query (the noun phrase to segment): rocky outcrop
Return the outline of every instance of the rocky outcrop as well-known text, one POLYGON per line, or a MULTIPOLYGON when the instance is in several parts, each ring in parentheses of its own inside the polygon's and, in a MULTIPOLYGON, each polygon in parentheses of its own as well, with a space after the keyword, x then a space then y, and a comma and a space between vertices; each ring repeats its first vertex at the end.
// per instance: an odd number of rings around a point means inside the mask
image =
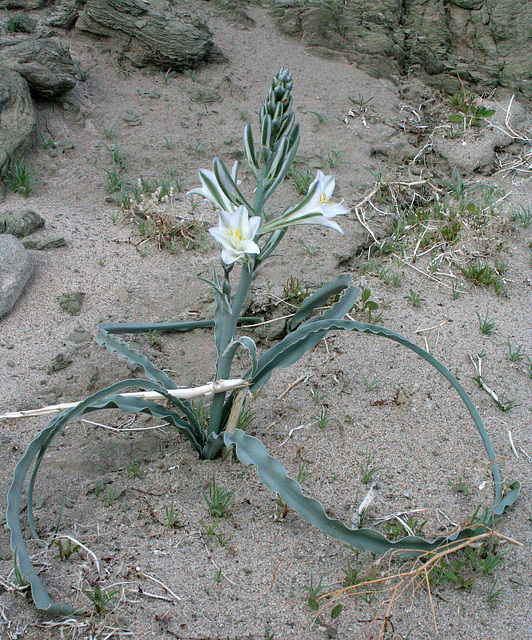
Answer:
POLYGON ((36 230, 44 226, 45 220, 37 213, 29 209, 22 210, 11 210, 0 212, 0 233, 6 233, 21 238, 26 236, 32 233, 36 230))
POLYGON ((0 235, 0 318, 10 312, 23 292, 26 285, 33 272, 33 263, 31 256, 18 239, 11 235, 0 235))
POLYGON ((0 174, 5 173, 9 162, 9 158, 20 154, 32 144, 36 126, 36 117, 27 82, 17 73, 0 67, 0 174))
POLYGON ((101 37, 108 37, 117 40, 123 54, 134 66, 142 66, 152 64, 177 71, 195 67, 206 62, 218 60, 223 56, 212 40, 212 34, 205 24, 167 2, 157 2, 157 9, 151 9, 149 5, 137 0, 88 0, 76 24, 76 29, 101 37))
POLYGON ((32 91, 41 96, 47 98, 58 96, 72 89, 76 85, 75 68, 67 42, 58 37, 44 38, 23 37, 19 39, 5 38, 0 39, 0 66, 16 71, 26 79, 32 91))
POLYGON ((532 24, 532 3, 512 0, 351 0, 347 2, 336 0, 312 4, 295 0, 274 0, 272 12, 281 30, 287 34, 300 37, 309 48, 318 53, 346 57, 373 75, 389 75, 416 70, 425 82, 452 93, 460 88, 460 79, 478 87, 480 92, 500 84, 516 93, 521 100, 532 101, 532 41, 530 28, 532 24))

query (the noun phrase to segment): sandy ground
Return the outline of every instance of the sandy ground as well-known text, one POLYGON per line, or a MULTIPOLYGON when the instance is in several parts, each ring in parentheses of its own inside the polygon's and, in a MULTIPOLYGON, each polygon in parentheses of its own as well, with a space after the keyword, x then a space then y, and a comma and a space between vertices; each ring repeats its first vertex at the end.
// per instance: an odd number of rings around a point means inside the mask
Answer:
MULTIPOLYGON (((422 198, 446 198, 453 179, 447 165, 427 148, 415 161, 388 160, 380 149, 390 135, 419 151, 430 141, 429 135, 450 113, 447 99, 412 80, 376 80, 343 61, 312 57, 296 42, 277 33, 266 13, 254 8, 255 29, 239 30, 220 19, 210 25, 229 61, 185 76, 121 67, 103 45, 78 35, 71 41, 72 53, 89 76, 60 103, 38 105, 42 142, 28 160, 35 173, 35 190, 27 200, 9 193, 2 208, 31 207, 47 220, 39 235, 63 234, 67 247, 34 253, 35 273, 13 312, 0 321, 0 410, 26 409, 75 399, 133 373, 91 340, 97 324, 103 321, 145 321, 210 317, 213 311, 212 295, 198 277, 208 277, 219 255, 205 230, 217 221, 210 207, 192 202, 186 191, 198 186, 197 168, 209 168, 215 154, 230 164, 242 150, 241 136, 246 120, 255 123, 273 73, 282 65, 293 70, 295 111, 302 128, 301 170, 333 172, 350 212, 341 222, 346 235, 305 227, 291 233, 256 281, 251 308, 268 316, 290 314, 286 282, 292 276, 311 291, 343 271, 351 272, 357 286, 370 288, 383 324, 422 346, 446 364, 467 389, 485 422, 507 482, 522 482, 520 500, 496 529, 519 543, 497 542, 494 555, 505 558, 490 575, 472 567, 464 554, 450 560, 447 579, 427 590, 421 579, 394 598, 383 638, 512 639, 532 637, 532 608, 530 479, 532 475, 531 380, 526 359, 510 361, 508 341, 532 357, 531 228, 511 219, 518 206, 532 207, 531 173, 502 171, 464 176, 468 201, 479 204, 491 185, 493 210, 478 230, 469 220, 453 247, 418 243, 426 228, 405 229, 404 253, 381 254, 355 216, 354 205, 383 183, 362 208, 370 229, 382 240, 390 236, 394 197, 419 205, 422 198), (158 246, 104 191, 112 164, 109 149, 122 153, 130 186, 139 178, 177 181, 183 190, 160 210, 186 233, 170 250, 158 246), (478 258, 500 266, 503 292, 470 285, 459 269, 478 258), (80 316, 72 317, 59 307, 57 296, 73 290, 85 293, 80 316), (192 81, 219 91, 222 102, 193 102, 186 90, 192 81), (482 354, 484 382, 507 404, 503 412, 473 379, 478 355, 482 354), (73 360, 69 367, 48 375, 46 368, 59 353, 73 360), (410 127, 409 108, 422 114, 427 128, 410 127), (478 316, 496 320, 492 334, 482 334, 478 316), (421 188, 401 185, 427 179, 421 188)), ((92 556, 82 549, 61 562, 56 544, 43 550, 29 542, 52 598, 86 609, 88 617, 59 623, 42 617, 22 594, 11 591, 13 564, 6 527, 0 534, 0 638, 184 638, 196 640, 378 638, 392 592, 343 595, 341 616, 332 620, 327 599, 320 602, 320 616, 308 606, 309 586, 321 584, 320 595, 345 587, 348 565, 365 578, 389 576, 411 566, 396 560, 377 560, 332 541, 291 513, 279 519, 275 497, 261 485, 254 472, 233 460, 200 462, 180 435, 151 421, 107 413, 89 419, 122 432, 83 422, 72 424, 47 457, 37 486, 36 511, 38 531, 48 541, 60 519, 59 534, 79 539, 99 559, 101 587, 116 594, 99 616, 83 592, 93 589, 99 577, 92 556), (218 520, 210 516, 201 493, 215 474, 217 482, 235 493, 230 513, 218 520), (168 527, 167 513, 173 504, 178 518, 168 527)), ((349 523, 367 490, 360 471, 370 456, 380 490, 367 515, 369 526, 379 527, 377 519, 402 512, 425 525, 426 535, 440 534, 469 519, 479 505, 490 505, 489 469, 480 439, 457 397, 437 373, 405 349, 368 336, 333 335, 291 369, 279 372, 251 405, 255 418, 250 428, 295 476, 305 462, 305 491, 321 500, 329 512, 349 523), (320 426, 318 418, 325 410, 328 420, 320 426)), ((215 352, 208 330, 191 335, 133 338, 132 342, 183 386, 212 380, 215 352)), ((45 418, 0 423, 0 500, 3 505, 15 465, 45 418)), ((298 197, 290 180, 277 193, 280 207, 298 197)), ((500 162, 517 159, 527 148, 518 144, 500 155, 500 162)), ((277 329, 258 331, 260 349, 273 342, 277 329)), ((242 188, 251 192, 254 183, 244 169, 242 188)))

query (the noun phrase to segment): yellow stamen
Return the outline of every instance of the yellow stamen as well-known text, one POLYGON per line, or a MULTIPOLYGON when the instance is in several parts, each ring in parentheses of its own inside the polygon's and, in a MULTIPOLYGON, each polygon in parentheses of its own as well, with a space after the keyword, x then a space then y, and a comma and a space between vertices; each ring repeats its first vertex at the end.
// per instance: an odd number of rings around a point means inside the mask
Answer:
POLYGON ((241 229, 239 228, 237 228, 233 233, 233 231, 229 226, 228 231, 229 235, 233 237, 239 242, 241 241, 242 233, 241 229))
POLYGON ((319 202, 321 205, 329 203, 329 200, 328 200, 325 192, 323 192, 320 197, 319 202))

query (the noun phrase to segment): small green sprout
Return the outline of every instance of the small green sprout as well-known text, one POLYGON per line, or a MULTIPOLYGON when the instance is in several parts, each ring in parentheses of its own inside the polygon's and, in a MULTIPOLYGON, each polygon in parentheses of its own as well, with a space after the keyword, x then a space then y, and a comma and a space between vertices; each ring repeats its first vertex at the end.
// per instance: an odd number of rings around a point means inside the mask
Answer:
POLYGON ((412 289, 409 290, 409 295, 404 297, 412 304, 412 306, 417 308, 421 306, 421 300, 422 302, 421 294, 416 292, 412 289))
POLYGON ((452 493, 461 493, 465 495, 470 495, 470 490, 463 476, 460 476, 456 482, 448 480, 448 484, 451 489, 452 493))
POLYGON ((332 149, 327 151, 327 160, 330 168, 334 168, 338 165, 343 163, 340 157, 345 153, 333 147, 332 149))
POLYGON ((376 466, 372 466, 372 455, 370 451, 365 462, 365 463, 360 465, 360 470, 362 475, 361 480, 363 484, 368 484, 372 482, 374 478, 374 476, 378 471, 383 469, 383 467, 376 466))
POLYGON ((113 487, 108 489, 108 492, 106 497, 106 501, 109 506, 112 506, 115 502, 118 496, 118 491, 113 487))
POLYGON ((127 477, 138 477, 140 472, 140 462, 138 461, 133 462, 135 463, 131 463, 126 466, 126 469, 127 477))
POLYGON ((498 580, 496 577, 488 589, 486 596, 486 601, 490 604, 495 604, 499 602, 501 598, 505 595, 505 588, 503 587, 496 588, 498 584, 498 580))
POLYGON ((314 181, 314 176, 308 168, 300 170, 294 167, 290 172, 295 184, 298 195, 306 195, 309 189, 310 185, 314 181))
POLYGON ((73 544, 70 538, 67 538, 65 546, 63 546, 61 539, 54 538, 52 543, 56 545, 58 550, 58 553, 56 557, 60 558, 63 561, 68 561, 73 554, 77 552, 80 548, 79 544, 73 544))
POLYGON ((10 186, 13 191, 22 195, 27 198, 33 192, 34 188, 33 174, 25 164, 18 163, 14 159, 10 157, 9 168, 7 172, 7 179, 10 186))
POLYGON ((532 225, 532 210, 530 206, 526 208, 522 205, 519 205, 522 211, 516 212, 512 215, 512 221, 519 221, 525 229, 532 225))
POLYGON ((490 319, 488 316, 488 311, 487 309, 485 315, 483 319, 477 311, 476 313, 479 321, 479 325, 481 333, 485 335, 491 335, 495 328, 496 324, 496 319, 490 319))
POLYGON ((370 380, 364 376, 363 375, 363 379, 365 390, 369 392, 379 388, 381 382, 377 375, 375 375, 373 379, 374 380, 370 380))
POLYGON ((103 614, 108 603, 117 599, 118 590, 111 590, 107 591, 96 584, 93 591, 87 590, 82 590, 84 594, 93 604, 95 610, 98 615, 103 614))
POLYGON ((170 506, 165 506, 166 524, 171 528, 177 523, 178 519, 178 514, 174 506, 173 500, 170 506))
POLYGON ((322 578, 320 578, 318 584, 314 584, 313 575, 311 571, 310 580, 310 584, 304 587, 309 593, 308 602, 309 608, 313 611, 318 611, 319 607, 318 602, 318 598, 321 593, 326 589, 326 586, 322 584, 322 578))
POLYGON ((318 120, 319 123, 323 123, 326 121, 327 117, 327 116, 324 112, 320 111, 310 111, 307 113, 309 113, 316 116, 318 120))
POLYGON ((212 480, 209 484, 208 492, 203 491, 203 496, 207 504, 210 515, 217 517, 223 517, 231 506, 234 500, 234 492, 224 488, 216 484, 215 475, 213 474, 212 480))
POLYGON ((523 352, 523 349, 522 345, 515 346, 508 337, 507 342, 509 353, 509 358, 512 363, 518 362, 522 360, 528 356, 523 352))

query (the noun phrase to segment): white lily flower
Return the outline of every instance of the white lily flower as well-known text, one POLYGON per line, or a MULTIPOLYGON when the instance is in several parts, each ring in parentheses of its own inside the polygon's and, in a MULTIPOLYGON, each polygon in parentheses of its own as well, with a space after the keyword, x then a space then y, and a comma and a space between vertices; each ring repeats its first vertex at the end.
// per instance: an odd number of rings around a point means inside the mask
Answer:
POLYGON ((340 203, 333 203, 331 199, 335 186, 335 178, 331 175, 327 176, 318 169, 316 178, 311 184, 305 198, 297 205, 287 210, 278 218, 269 222, 262 227, 262 234, 289 226, 307 224, 315 224, 329 227, 334 229, 343 235, 342 228, 331 218, 346 214, 349 210, 340 203))
MULTIPOLYGON (((202 187, 194 189, 188 192, 187 195, 194 194, 200 195, 212 203, 215 208, 232 213, 236 210, 236 206, 226 195, 220 186, 218 181, 213 171, 200 169, 199 175, 202 187)), ((231 176, 236 186, 242 182, 237 180, 238 162, 234 162, 231 172, 231 176)))
POLYGON ((260 249, 253 239, 257 233, 261 221, 261 217, 255 216, 249 218, 249 214, 247 209, 243 204, 233 212, 225 211, 220 211, 219 223, 218 227, 209 229, 209 233, 222 245, 222 252, 221 256, 224 263, 230 265, 240 259, 247 260, 250 254, 260 254, 260 249))

